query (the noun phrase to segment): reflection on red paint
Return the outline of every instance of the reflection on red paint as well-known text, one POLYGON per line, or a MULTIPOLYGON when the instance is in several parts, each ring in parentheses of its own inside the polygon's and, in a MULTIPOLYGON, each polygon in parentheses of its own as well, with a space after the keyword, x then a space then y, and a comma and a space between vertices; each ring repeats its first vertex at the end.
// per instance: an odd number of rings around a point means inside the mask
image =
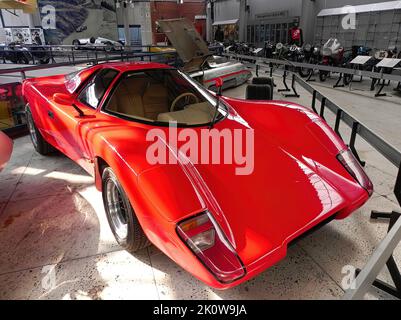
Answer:
POLYGON ((24 109, 25 104, 24 99, 22 95, 22 87, 21 83, 17 82, 15 83, 0 84, 0 130, 11 128, 19 125, 26 124, 25 120, 24 109))

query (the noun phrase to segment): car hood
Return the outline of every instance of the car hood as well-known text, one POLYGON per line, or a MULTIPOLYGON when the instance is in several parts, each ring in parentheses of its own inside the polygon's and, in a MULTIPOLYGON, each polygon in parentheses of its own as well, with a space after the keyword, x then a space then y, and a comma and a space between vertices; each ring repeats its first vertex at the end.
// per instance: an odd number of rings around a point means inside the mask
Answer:
POLYGON ((367 194, 358 184, 349 177, 336 158, 336 154, 344 145, 340 144, 338 138, 332 137, 333 142, 325 141, 326 133, 322 134, 327 128, 316 120, 316 115, 284 105, 274 104, 264 106, 271 109, 270 119, 260 117, 255 114, 247 117, 246 121, 238 114, 230 114, 228 118, 216 125, 216 129, 228 129, 232 132, 239 129, 252 129, 254 133, 253 171, 248 175, 239 175, 237 170, 240 165, 215 164, 193 164, 185 160, 180 162, 182 168, 204 205, 214 216, 244 263, 248 265, 265 256, 277 251, 277 260, 282 258, 289 243, 314 226, 332 216, 349 204, 349 198, 356 199, 366 198, 367 194), (286 124, 280 118, 289 118, 295 128, 287 130, 293 131, 294 137, 303 137, 302 150, 298 149, 299 143, 294 143, 290 136, 282 138, 286 133, 282 131, 286 124), (283 124, 281 131, 274 128, 277 122, 283 124), (323 138, 316 138, 321 134, 323 138))
POLYGON ((159 20, 158 23, 162 30, 166 35, 176 50, 178 54, 185 64, 183 70, 187 72, 192 72, 200 70, 205 61, 211 54, 206 43, 199 34, 192 24, 185 18, 183 19, 177 19, 159 20))

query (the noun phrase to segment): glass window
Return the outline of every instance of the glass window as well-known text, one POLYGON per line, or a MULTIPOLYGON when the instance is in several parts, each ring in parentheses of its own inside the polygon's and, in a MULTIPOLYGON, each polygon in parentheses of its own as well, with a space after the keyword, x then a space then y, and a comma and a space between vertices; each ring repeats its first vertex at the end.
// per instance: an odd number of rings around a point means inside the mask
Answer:
POLYGON ((271 41, 270 34, 270 25, 266 25, 265 28, 265 35, 266 33, 265 40, 267 41, 271 41))
POLYGON ((265 41, 265 25, 261 25, 260 28, 260 41, 263 42, 265 41))
POLYGON ((259 41, 259 25, 256 25, 255 28, 255 43, 258 43, 259 41))
POLYGON ((281 38, 281 24, 276 24, 276 34, 275 36, 276 42, 280 42, 282 41, 281 38))
MULTIPOLYGON (((214 116, 216 111, 216 98, 208 92, 205 88, 188 76, 177 70, 171 69, 151 69, 142 71, 134 71, 126 74, 121 77, 113 92, 106 103, 104 110, 114 115, 129 120, 138 120, 155 123, 164 124, 171 122, 176 122, 183 125, 204 125, 210 123, 214 116)), ((225 116, 227 110, 223 101, 220 101, 218 113, 215 119, 220 120, 225 116)))
POLYGON ((250 43, 253 43, 254 41, 255 31, 255 27, 253 24, 251 27, 251 34, 250 43))
POLYGON ((78 100, 88 106, 93 108, 97 108, 105 93, 107 89, 113 80, 118 74, 118 71, 111 69, 102 70, 102 71, 96 75, 94 77, 82 91, 79 95, 78 100))

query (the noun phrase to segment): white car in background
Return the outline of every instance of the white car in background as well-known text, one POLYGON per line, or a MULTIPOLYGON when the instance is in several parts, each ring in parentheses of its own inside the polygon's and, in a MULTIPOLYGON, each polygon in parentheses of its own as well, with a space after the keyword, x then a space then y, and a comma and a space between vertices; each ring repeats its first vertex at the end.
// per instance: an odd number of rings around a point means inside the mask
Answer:
POLYGON ((124 48, 123 44, 117 41, 112 40, 105 38, 100 37, 94 38, 96 37, 93 37, 89 38, 77 39, 73 40, 72 44, 76 50, 82 49, 103 50, 108 52, 113 51, 120 51, 124 50, 124 48))
POLYGON ((210 51, 206 43, 199 34, 193 24, 185 18, 160 20, 159 19, 158 24, 169 40, 183 63, 181 69, 189 74, 193 78, 210 90, 216 91, 216 81, 218 78, 223 80, 223 89, 234 87, 244 84, 252 77, 252 73, 243 63, 236 61, 229 61, 224 57, 213 55, 210 51))

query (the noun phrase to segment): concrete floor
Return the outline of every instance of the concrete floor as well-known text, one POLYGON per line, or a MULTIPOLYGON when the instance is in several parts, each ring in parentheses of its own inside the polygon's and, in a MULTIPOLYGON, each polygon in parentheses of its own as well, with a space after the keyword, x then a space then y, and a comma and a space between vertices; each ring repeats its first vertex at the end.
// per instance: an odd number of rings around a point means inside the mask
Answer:
MULTIPOLYGON (((387 222, 370 222, 369 215, 372 209, 389 211, 400 209, 392 193, 397 170, 363 141, 358 141, 357 146, 363 160, 367 161, 366 169, 375 184, 375 193, 366 205, 345 221, 334 221, 289 249, 288 256, 282 262, 253 279, 233 289, 223 291, 213 290, 194 278, 153 247, 134 255, 125 252, 117 245, 110 230, 105 216, 100 193, 96 191, 92 178, 69 159, 60 154, 44 157, 35 152, 27 136, 15 140, 15 148, 10 162, 4 171, 0 173, 0 273, 0 299, 339 299, 344 293, 342 286, 344 266, 363 267, 377 245, 386 234, 387 222)), ((344 92, 338 99, 349 99, 354 102, 351 107, 362 115, 362 122, 370 120, 382 130, 386 139, 399 139, 399 133, 393 132, 381 121, 375 121, 377 100, 368 99, 361 104, 356 98, 344 92)), ((386 295, 373 289, 366 295, 367 299, 391 299, 386 295)), ((226 95, 241 97, 244 92, 244 86, 226 91, 226 95)), ((310 102, 310 96, 300 89, 302 97, 293 101, 306 105, 310 102)), ((390 281, 388 271, 383 269, 380 278, 390 281)), ((401 264, 401 249, 397 248, 395 255, 397 262, 401 264)), ((328 111, 327 118, 330 123, 334 119, 328 111)), ((349 130, 344 130, 344 137, 349 136, 349 130)))

